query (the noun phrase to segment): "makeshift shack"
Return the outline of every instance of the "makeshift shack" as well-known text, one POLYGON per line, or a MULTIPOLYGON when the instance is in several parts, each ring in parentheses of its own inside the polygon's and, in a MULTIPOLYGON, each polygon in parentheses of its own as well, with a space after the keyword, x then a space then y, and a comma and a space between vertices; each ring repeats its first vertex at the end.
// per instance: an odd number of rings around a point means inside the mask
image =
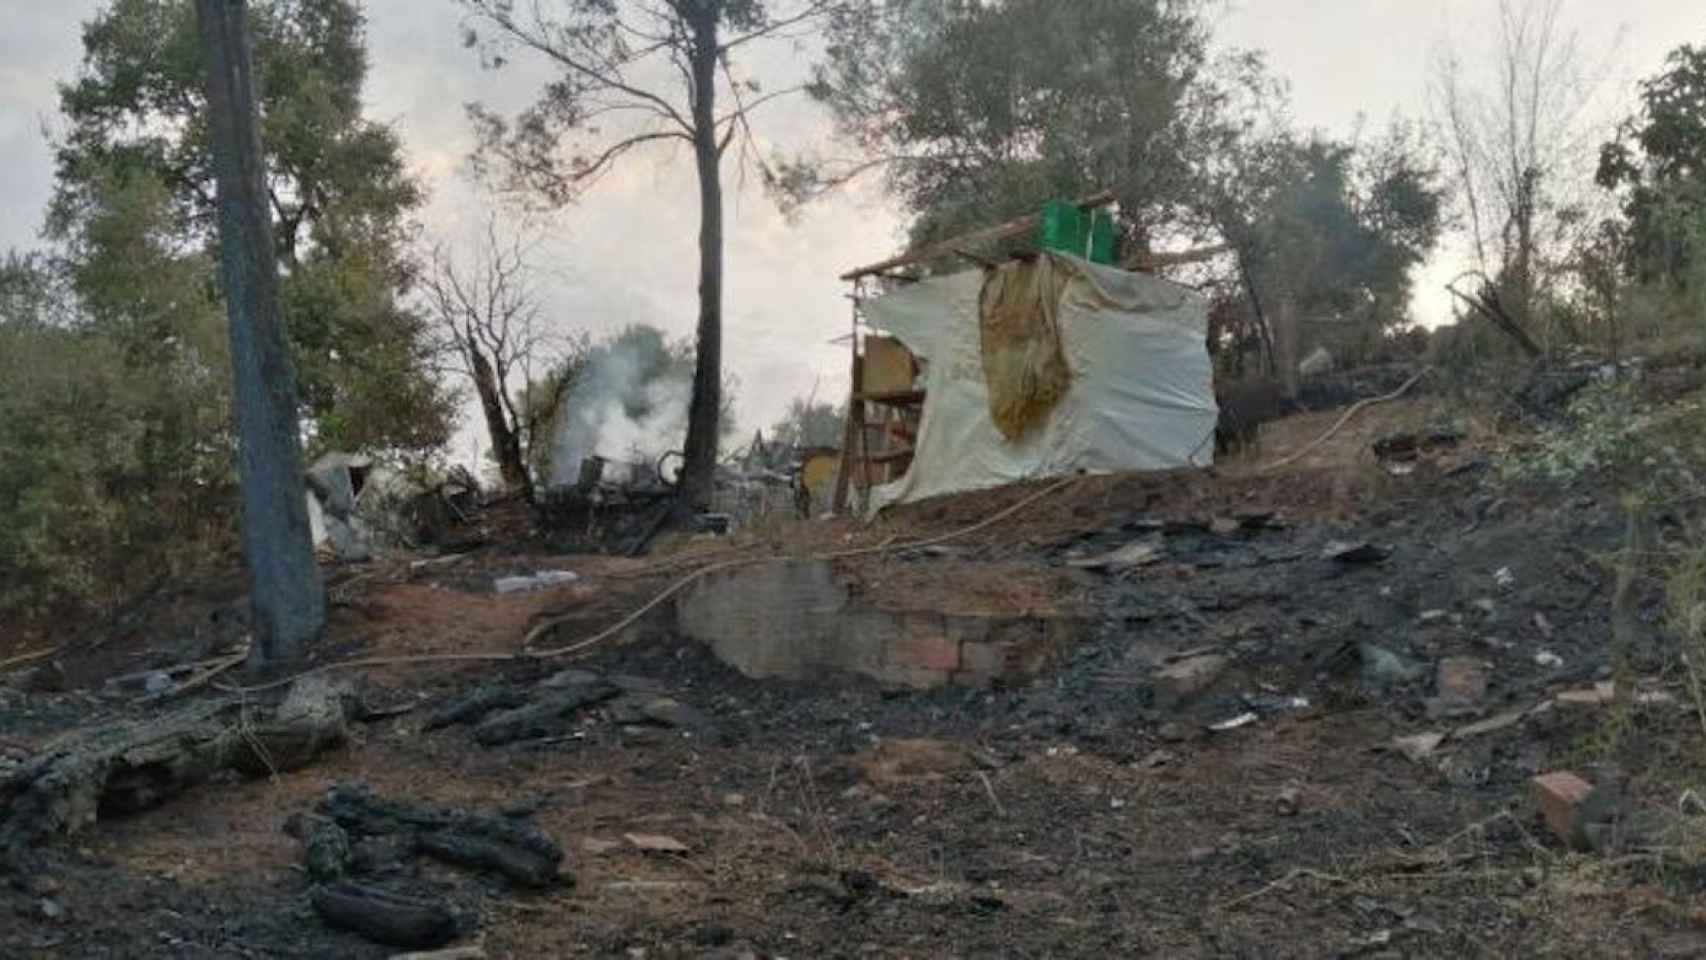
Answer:
POLYGON ((1212 462, 1217 411, 1206 339, 1207 302, 1193 290, 1168 281, 1048 249, 946 276, 891 281, 886 293, 857 297, 854 386, 841 472, 862 493, 860 506, 869 514, 891 504, 1077 472, 1162 470, 1212 462))

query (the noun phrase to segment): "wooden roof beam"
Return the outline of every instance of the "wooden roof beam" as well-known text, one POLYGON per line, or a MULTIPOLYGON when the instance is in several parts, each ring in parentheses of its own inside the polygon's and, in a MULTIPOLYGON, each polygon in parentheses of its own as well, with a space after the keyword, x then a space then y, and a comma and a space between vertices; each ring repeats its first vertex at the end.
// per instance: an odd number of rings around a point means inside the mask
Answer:
MULTIPOLYGON (((1038 213, 1014 219, 999 225, 964 234, 865 267, 858 268, 841 275, 840 279, 850 281, 931 260, 959 255, 965 249, 1021 236, 1034 230, 1042 215, 1038 213)), ((1075 205, 1084 210, 1094 209, 1112 204, 1117 199, 1113 191, 1104 190, 1075 201, 1075 205)))
POLYGON ((1132 271, 1153 272, 1161 268, 1205 261, 1234 250, 1228 243, 1213 246, 1173 252, 1143 252, 1128 260, 1124 268, 1132 271))

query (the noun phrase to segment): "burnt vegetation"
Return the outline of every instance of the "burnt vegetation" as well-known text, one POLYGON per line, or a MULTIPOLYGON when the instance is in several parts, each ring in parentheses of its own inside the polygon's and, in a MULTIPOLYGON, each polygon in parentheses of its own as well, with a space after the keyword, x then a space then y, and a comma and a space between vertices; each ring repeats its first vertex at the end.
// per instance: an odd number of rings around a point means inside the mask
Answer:
MULTIPOLYGON (((83 24, 80 64, 63 66, 39 246, 0 258, 0 952, 3 956, 597 956, 662 957, 1703 955, 1706 946, 1706 275, 1706 45, 1684 42, 1650 65, 1597 45, 1593 13, 1560 0, 1499 0, 1464 34, 1436 38, 1420 100, 1377 127, 1309 128, 1310 94, 1219 34, 1231 17, 1209 0, 434 0, 110 0, 83 24), (1012 481, 866 509, 935 436, 971 434, 931 398, 961 387, 984 415, 994 361, 952 367, 871 321, 871 304, 952 276, 990 283, 1039 263, 1075 278, 1138 275, 1181 360, 1143 386, 1202 422, 1198 448, 1146 473, 1044 453, 1012 481), (877 196, 907 250, 853 274, 854 366, 809 371, 805 397, 777 385, 846 326, 847 301, 755 331, 810 286, 802 274, 753 278, 735 256, 775 257, 778 232, 822 214, 876 225, 877 196), (467 178, 452 182, 374 81, 426 54, 369 42, 407 16, 462 42, 455 65, 524 106, 439 105, 467 129, 467 178), (644 280, 600 273, 611 210, 681 208, 684 245, 618 251, 644 280), (1047 234, 1077 209, 1085 231, 1067 257, 1047 234), (460 189, 479 207, 459 221, 426 201, 460 189), (1627 93, 1605 82, 1625 66, 1646 77, 1627 93)), ((1117 415, 1056 405, 1077 376, 1058 296, 1007 327, 1013 434, 962 457, 1005 464, 1117 415)), ((1122 444, 1161 447, 1160 429, 1119 421, 1122 444)), ((818 270, 825 255, 800 243, 790 268, 818 270)))

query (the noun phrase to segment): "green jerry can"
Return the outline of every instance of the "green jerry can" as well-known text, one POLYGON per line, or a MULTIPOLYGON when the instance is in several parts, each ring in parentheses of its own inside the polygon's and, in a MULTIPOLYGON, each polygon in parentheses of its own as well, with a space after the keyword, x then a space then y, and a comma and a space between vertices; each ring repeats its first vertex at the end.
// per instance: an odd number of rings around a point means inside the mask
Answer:
POLYGON ((1044 204, 1038 224, 1036 242, 1039 247, 1067 253, 1101 264, 1112 264, 1114 249, 1114 226, 1111 214, 1105 208, 1087 213, 1068 201, 1054 200, 1044 204))
POLYGON ((1084 257, 1087 241, 1086 215, 1074 204, 1060 200, 1051 200, 1044 205, 1038 222, 1036 242, 1039 247, 1084 257))
POLYGON ((1091 214, 1090 218, 1087 259, 1095 263, 1107 265, 1114 263, 1114 243, 1115 239, 1113 218, 1110 212, 1105 209, 1098 209, 1091 214))

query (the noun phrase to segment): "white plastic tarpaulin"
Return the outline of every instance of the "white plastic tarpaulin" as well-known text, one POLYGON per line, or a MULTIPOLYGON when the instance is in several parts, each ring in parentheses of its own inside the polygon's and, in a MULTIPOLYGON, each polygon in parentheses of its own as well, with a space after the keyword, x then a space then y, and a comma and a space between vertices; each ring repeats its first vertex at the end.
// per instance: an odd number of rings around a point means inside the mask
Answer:
POLYGON ((1211 463, 1216 417, 1211 361, 1206 350, 1207 303, 1193 290, 1153 277, 1049 253, 1072 277, 1064 286, 1058 316, 1062 342, 1072 377, 1071 387, 1041 422, 1015 441, 1005 439, 991 418, 980 344, 979 296, 984 277, 976 270, 914 283, 863 304, 869 324, 900 339, 911 351, 928 361, 924 386, 927 393, 911 466, 904 478, 872 490, 870 510, 945 494, 1070 473, 1156 470, 1211 463))

